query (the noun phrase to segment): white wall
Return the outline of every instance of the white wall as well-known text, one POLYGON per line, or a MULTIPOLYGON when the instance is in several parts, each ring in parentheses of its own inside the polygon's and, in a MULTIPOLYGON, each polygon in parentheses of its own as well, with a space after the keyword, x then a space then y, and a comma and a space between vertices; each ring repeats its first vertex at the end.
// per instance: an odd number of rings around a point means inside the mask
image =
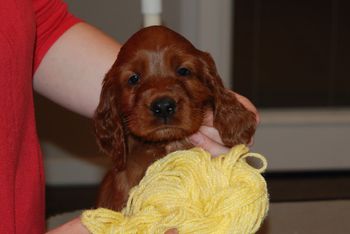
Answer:
POLYGON ((215 60, 218 71, 224 81, 225 87, 231 87, 231 78, 232 70, 231 72, 232 56, 231 58, 232 50, 232 29, 233 23, 232 19, 233 5, 233 0, 218 0, 214 1, 210 0, 179 0, 180 10, 180 24, 179 31, 193 42, 196 47, 202 50, 209 52, 215 60))
POLYGON ((350 142, 349 138, 350 132, 350 109, 319 109, 307 110, 287 109, 285 110, 261 110, 261 123, 255 137, 255 143, 252 150, 263 154, 267 157, 269 163, 268 167, 270 171, 289 171, 312 170, 349 170, 350 166, 350 152, 348 151, 350 142))

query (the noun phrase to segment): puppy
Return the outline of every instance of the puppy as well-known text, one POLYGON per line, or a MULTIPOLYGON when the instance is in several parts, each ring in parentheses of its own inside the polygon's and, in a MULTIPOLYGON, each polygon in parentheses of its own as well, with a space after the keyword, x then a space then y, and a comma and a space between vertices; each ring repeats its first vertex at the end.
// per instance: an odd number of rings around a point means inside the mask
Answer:
POLYGON ((185 139, 189 136, 198 131, 203 122, 206 111, 212 111, 214 118, 214 127, 218 130, 225 145, 229 147, 242 143, 248 144, 255 131, 256 123, 255 115, 244 107, 236 98, 233 92, 225 89, 216 69, 214 62, 210 55, 197 49, 181 35, 163 26, 154 26, 142 29, 133 35, 122 47, 114 64, 104 78, 100 101, 94 117, 96 137, 101 150, 113 159, 113 166, 103 180, 98 198, 97 206, 119 211, 125 206, 129 190, 139 182, 149 165, 173 151, 187 149, 194 147, 185 139))

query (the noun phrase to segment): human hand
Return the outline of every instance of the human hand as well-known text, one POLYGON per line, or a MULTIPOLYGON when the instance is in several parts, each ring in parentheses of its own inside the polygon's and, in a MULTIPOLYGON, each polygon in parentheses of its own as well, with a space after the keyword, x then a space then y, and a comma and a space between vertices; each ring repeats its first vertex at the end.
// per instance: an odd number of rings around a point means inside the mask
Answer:
MULTIPOLYGON (((90 233, 85 227, 82 223, 80 217, 78 217, 74 219, 46 233, 47 234, 90 234, 90 233)), ((168 230, 163 234, 178 234, 178 230, 176 228, 173 228, 168 230)))
POLYGON ((163 234, 178 234, 178 230, 174 228, 172 229, 170 229, 163 234))
POLYGON ((86 234, 90 234, 90 233, 85 227, 82 223, 80 217, 78 217, 74 219, 48 232, 46 234, 86 234))
MULTIPOLYGON (((204 120, 202 125, 197 133, 189 137, 190 142, 196 146, 200 147, 208 151, 214 156, 220 155, 229 151, 229 148, 225 146, 223 142, 217 129, 213 128, 213 112, 207 112, 204 120)), ((257 125, 260 121, 260 117, 256 108, 247 98, 236 93, 234 93, 239 102, 247 109, 255 114, 257 125)), ((252 138, 249 145, 253 144, 253 140, 252 138)))

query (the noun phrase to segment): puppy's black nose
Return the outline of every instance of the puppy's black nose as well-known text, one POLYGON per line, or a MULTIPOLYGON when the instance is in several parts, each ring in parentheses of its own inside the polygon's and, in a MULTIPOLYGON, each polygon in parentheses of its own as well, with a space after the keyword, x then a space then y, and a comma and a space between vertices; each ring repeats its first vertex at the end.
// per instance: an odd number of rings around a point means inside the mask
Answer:
POLYGON ((157 99, 151 103, 151 110, 155 116, 161 118, 166 119, 172 116, 176 111, 176 103, 173 99, 166 97, 162 98, 157 99))

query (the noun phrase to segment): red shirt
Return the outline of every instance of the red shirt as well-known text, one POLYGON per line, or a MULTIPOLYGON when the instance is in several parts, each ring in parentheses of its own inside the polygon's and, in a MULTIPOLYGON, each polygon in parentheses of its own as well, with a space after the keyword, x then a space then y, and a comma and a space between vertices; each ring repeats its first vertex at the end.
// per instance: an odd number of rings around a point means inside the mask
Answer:
POLYGON ((32 76, 46 52, 55 41, 61 35, 78 20, 68 13, 66 5, 59 0, 1 0, 0 9, 0 234, 7 234, 17 233, 22 234, 31 233, 29 234, 43 233, 45 226, 45 198, 44 191, 45 187, 42 158, 38 141, 35 124, 33 97, 32 76))

